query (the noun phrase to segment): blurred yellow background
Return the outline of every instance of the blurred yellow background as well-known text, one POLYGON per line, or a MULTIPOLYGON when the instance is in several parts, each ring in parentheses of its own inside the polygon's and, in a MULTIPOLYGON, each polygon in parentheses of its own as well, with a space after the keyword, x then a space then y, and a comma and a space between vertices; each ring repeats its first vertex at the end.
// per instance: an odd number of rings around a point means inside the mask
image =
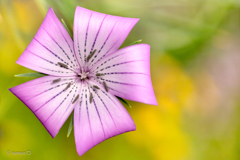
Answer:
POLYGON ((113 160, 240 160, 240 155, 240 39, 240 2, 236 0, 89 0, 0 0, 0 159, 32 159, 36 160, 51 159, 113 160), (54 140, 48 133, 40 122, 26 106, 12 94, 7 89, 30 80, 30 78, 15 78, 14 75, 31 71, 14 63, 30 42, 41 24, 50 6, 54 9, 59 18, 63 18, 71 29, 72 27, 76 5, 103 13, 121 16, 141 18, 122 46, 142 38, 143 42, 151 45, 151 72, 153 85, 159 106, 153 106, 130 101, 132 108, 127 108, 136 123, 137 130, 110 139, 98 145, 90 150, 80 158, 76 151, 73 133, 67 139, 68 119, 54 140), (29 150, 30 155, 12 155, 12 151, 24 152, 29 150))

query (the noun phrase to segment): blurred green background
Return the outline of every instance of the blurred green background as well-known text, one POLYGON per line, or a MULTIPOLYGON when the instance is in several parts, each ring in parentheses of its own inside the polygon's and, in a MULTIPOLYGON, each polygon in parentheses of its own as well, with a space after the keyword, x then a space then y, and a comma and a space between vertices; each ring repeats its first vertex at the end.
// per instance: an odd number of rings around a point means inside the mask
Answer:
POLYGON ((240 155, 240 35, 240 1, 230 0, 55 0, 0 0, 0 159, 32 159, 36 160, 51 159, 116 160, 240 160, 240 155), (67 139, 68 119, 56 137, 52 139, 40 122, 26 106, 12 94, 7 89, 30 80, 30 78, 15 78, 13 75, 32 71, 16 64, 15 62, 30 42, 41 24, 50 6, 54 9, 59 18, 63 18, 72 29, 75 9, 77 5, 96 11, 114 15, 140 18, 140 20, 129 35, 123 46, 141 38, 143 43, 151 44, 151 72, 153 85, 159 106, 154 106, 128 101, 133 107, 128 109, 136 124, 137 130, 110 139, 98 145, 79 158, 76 151, 73 132, 67 139), (8 151, 26 151, 31 150, 31 155, 16 155, 8 154, 8 151))

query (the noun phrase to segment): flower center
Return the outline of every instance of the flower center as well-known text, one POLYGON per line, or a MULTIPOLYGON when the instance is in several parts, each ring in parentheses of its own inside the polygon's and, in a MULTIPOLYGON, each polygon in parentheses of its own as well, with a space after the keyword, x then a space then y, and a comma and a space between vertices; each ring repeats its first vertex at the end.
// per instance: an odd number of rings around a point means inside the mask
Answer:
POLYGON ((81 73, 78 73, 78 75, 81 79, 82 80, 88 79, 89 72, 86 72, 83 67, 81 73))

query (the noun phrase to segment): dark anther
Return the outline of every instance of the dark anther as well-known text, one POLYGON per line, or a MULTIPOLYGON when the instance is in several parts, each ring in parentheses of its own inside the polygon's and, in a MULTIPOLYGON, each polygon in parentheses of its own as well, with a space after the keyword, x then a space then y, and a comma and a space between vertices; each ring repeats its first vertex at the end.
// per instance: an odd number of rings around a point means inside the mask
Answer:
POLYGON ((55 83, 60 81, 62 79, 60 78, 53 80, 52 83, 55 83))
POLYGON ((64 68, 67 69, 68 69, 68 66, 66 64, 59 62, 58 63, 59 66, 64 68))
POLYGON ((73 102, 71 103, 73 104, 78 100, 79 96, 79 93, 75 98, 73 102))
POLYGON ((94 85, 92 86, 96 89, 100 89, 98 86, 94 85))
POLYGON ((104 74, 98 73, 97 72, 96 76, 104 76, 104 74))
POLYGON ((96 51, 96 49, 90 54, 89 54, 87 58, 87 62, 90 62, 88 61, 92 58, 96 51))
POLYGON ((90 91, 90 105, 92 103, 93 97, 92 93, 90 91))
POLYGON ((108 92, 108 89, 107 85, 105 81, 103 81, 104 89, 105 87, 106 92, 108 92))
POLYGON ((71 83, 68 83, 68 84, 64 90, 65 92, 71 85, 71 83))

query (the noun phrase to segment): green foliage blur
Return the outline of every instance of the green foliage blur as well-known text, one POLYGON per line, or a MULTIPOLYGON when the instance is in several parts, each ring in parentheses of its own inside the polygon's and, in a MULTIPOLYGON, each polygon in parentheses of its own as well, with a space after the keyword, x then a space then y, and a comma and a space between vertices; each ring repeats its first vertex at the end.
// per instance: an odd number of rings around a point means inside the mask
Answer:
POLYGON ((0 160, 15 159, 22 159, 41 160, 45 159, 72 160, 78 159, 87 160, 206 160, 240 160, 240 154, 240 33, 240 2, 233 0, 0 0, 0 160), (32 71, 15 63, 18 58, 30 42, 41 24, 50 6, 52 7, 59 18, 63 18, 69 27, 72 28, 76 5, 103 13, 128 17, 141 18, 124 43, 123 47, 139 39, 151 46, 151 74, 154 89, 159 106, 153 106, 130 101, 132 108, 126 107, 135 121, 137 127, 136 131, 123 134, 105 141, 90 150, 80 158, 76 151, 73 132, 67 139, 67 132, 70 119, 63 126, 57 136, 53 139, 34 115, 24 104, 7 89, 33 79, 31 78, 16 78, 14 75, 32 71), (13 154, 18 151, 26 154, 22 155, 13 154))

